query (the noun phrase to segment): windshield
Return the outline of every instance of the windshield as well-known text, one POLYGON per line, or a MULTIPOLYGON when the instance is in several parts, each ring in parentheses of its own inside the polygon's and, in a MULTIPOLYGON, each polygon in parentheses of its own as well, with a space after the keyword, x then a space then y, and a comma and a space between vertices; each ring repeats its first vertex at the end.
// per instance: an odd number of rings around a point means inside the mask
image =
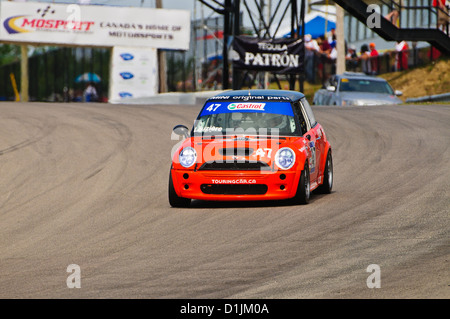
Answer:
POLYGON ((194 135, 202 134, 203 135, 228 135, 235 134, 258 135, 295 135, 297 130, 291 103, 287 102, 261 102, 207 102, 194 125, 193 131, 194 135))
POLYGON ((378 81, 362 79, 349 79, 343 78, 345 79, 341 79, 340 86, 340 92, 361 92, 378 93, 389 94, 393 95, 394 93, 392 89, 388 83, 384 81, 378 81))

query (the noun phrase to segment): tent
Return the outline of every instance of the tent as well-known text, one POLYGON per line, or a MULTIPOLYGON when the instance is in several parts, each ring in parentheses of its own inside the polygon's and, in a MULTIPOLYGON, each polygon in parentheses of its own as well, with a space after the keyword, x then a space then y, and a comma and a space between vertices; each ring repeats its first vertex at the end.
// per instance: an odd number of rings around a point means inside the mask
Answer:
MULTIPOLYGON (((323 13, 319 12, 315 12, 305 16, 305 34, 310 34, 314 40, 320 36, 325 34, 325 24, 327 27, 327 32, 336 27, 336 16, 329 14, 327 15, 323 13)), ((280 34, 285 38, 290 37, 291 32, 289 26, 289 29, 284 28, 284 32, 280 30, 280 34)), ((302 31, 300 27, 300 35, 302 31)))
POLYGON ((89 73, 85 73, 78 76, 77 77, 75 81, 76 83, 85 82, 93 82, 98 83, 102 80, 101 79, 97 74, 88 72, 89 73))

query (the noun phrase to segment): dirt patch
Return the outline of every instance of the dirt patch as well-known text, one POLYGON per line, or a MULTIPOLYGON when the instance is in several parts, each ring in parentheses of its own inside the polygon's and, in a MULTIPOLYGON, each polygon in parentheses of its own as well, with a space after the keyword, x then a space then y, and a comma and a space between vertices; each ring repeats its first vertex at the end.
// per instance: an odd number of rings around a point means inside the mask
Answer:
POLYGON ((399 90, 403 92, 402 99, 413 98, 450 92, 450 59, 440 59, 428 65, 421 67, 405 71, 386 74, 380 76, 388 81, 395 90, 399 90))

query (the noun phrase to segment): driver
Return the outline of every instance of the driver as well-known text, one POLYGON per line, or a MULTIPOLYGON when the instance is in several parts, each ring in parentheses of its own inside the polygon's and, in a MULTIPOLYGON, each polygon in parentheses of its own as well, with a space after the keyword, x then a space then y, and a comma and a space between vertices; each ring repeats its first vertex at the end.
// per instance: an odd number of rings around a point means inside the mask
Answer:
POLYGON ((258 129, 259 117, 260 114, 258 114, 250 112, 244 112, 242 113, 232 113, 232 115, 233 125, 234 129, 240 128, 244 130, 256 130, 258 129))
POLYGON ((287 117, 281 114, 268 114, 270 115, 267 121, 267 124, 268 128, 273 129, 279 129, 279 131, 284 131, 286 128, 288 123, 287 118, 287 117))

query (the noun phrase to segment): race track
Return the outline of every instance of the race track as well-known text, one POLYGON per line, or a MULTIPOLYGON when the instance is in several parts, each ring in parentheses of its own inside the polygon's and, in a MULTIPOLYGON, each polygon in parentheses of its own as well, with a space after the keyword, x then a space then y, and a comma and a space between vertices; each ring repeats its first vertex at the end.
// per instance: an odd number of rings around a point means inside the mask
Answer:
POLYGON ((178 141, 170 139, 172 128, 177 124, 191 125, 201 106, 77 104, 12 103, 2 102, 0 106, 0 298, 450 298, 450 105, 390 106, 345 108, 313 107, 316 117, 323 127, 333 147, 335 177, 334 192, 329 195, 314 194, 308 206, 273 203, 221 203, 195 202, 191 209, 171 209, 166 198, 171 149, 178 141), (81 288, 67 288, 69 264, 80 265, 81 288), (372 274, 366 270, 373 263, 380 267, 381 288, 368 288, 367 279, 372 274))

